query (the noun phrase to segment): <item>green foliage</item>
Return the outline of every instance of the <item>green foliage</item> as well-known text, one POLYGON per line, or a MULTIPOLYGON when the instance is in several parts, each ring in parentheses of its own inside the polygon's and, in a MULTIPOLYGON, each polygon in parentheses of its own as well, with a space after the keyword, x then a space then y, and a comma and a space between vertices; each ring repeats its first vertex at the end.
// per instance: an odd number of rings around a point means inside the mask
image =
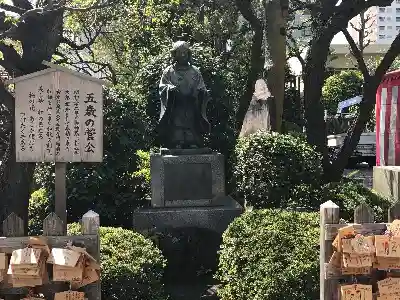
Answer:
POLYGON ((363 80, 362 74, 358 71, 348 70, 333 75, 327 78, 324 85, 322 90, 322 94, 323 102, 329 114, 336 114, 337 110, 338 103, 345 100, 358 95, 362 94, 362 90, 363 80))
MULTIPOLYGON (((374 73, 376 69, 382 61, 383 57, 382 55, 376 55, 378 56, 373 56, 366 60, 366 65, 370 73, 374 73)), ((398 57, 396 57, 396 58, 388 69, 388 73, 389 72, 395 71, 400 69, 400 58, 398 57)))
MULTIPOLYGON (((145 105, 135 99, 135 93, 121 87, 117 87, 106 91, 105 96, 106 105, 104 109, 104 161, 100 164, 78 163, 68 164, 67 177, 67 189, 68 221, 73 222, 79 220, 84 213, 91 209, 100 214, 102 223, 107 226, 117 225, 126 227, 130 227, 132 223, 132 212, 136 207, 149 205, 146 197, 148 190, 143 182, 144 178, 140 178, 133 175, 137 170, 139 157, 134 154, 138 149, 149 149, 151 141, 148 137, 148 128, 149 119, 145 113, 145 105)), ((48 192, 52 202, 54 195, 54 170, 51 164, 40 164, 37 168, 35 174, 36 186, 45 188, 48 192)))
POLYGON ((340 207, 340 217, 347 221, 353 221, 354 217, 354 209, 360 204, 364 203, 371 207, 375 216, 375 221, 380 222, 387 222, 387 213, 388 209, 391 205, 391 202, 386 198, 380 196, 374 192, 353 180, 345 179, 338 183, 330 183, 324 186, 323 191, 323 202, 330 200, 332 201, 340 207))
POLYGON ((216 277, 221 283, 218 293, 222 300, 266 300, 295 299, 299 300, 317 299, 319 295, 319 217, 317 213, 304 213, 275 210, 256 210, 244 214, 233 221, 223 235, 223 241, 220 252, 219 267, 216 277))
POLYGON ((148 152, 141 150, 137 150, 136 154, 138 158, 138 171, 137 171, 133 173, 133 177, 137 179, 138 182, 141 182, 142 186, 141 185, 141 190, 145 191, 146 197, 146 198, 150 198, 151 186, 150 162, 150 152, 148 152))
MULTIPOLYGON (((102 283, 102 299, 109 300, 125 299, 144 300, 165 300, 162 282, 163 272, 166 262, 162 255, 160 250, 155 247, 152 242, 141 235, 133 231, 120 228, 100 227, 100 234, 101 279, 102 283)), ((80 225, 76 223, 68 225, 68 234, 75 235, 80 233, 80 225)))
MULTIPOLYGON (((96 15, 88 11, 68 15, 66 19, 67 32, 74 36, 91 33, 104 28, 109 30, 99 30, 101 33, 92 47, 93 60, 108 64, 113 68, 117 82, 129 85, 136 81, 138 72, 155 57, 163 53, 165 49, 169 48, 172 42, 178 39, 185 39, 192 43, 200 42, 207 46, 214 48, 214 53, 218 55, 225 51, 225 44, 228 39, 234 40, 238 28, 237 19, 238 11, 236 7, 228 2, 222 2, 217 5, 215 3, 204 1, 201 5, 196 2, 183 0, 153 0, 149 1, 131 0, 118 0, 111 6, 96 11, 96 15), (89 18, 92 24, 86 23, 89 18)), ((99 70, 99 65, 91 63, 92 69, 99 70)), ((64 52, 69 52, 66 48, 64 52)))
POLYGON ((273 134, 261 131, 247 137, 239 139, 235 152, 236 164, 235 162, 234 178, 239 194, 243 197, 247 205, 253 206, 256 208, 289 208, 304 207, 314 209, 319 203, 319 199, 314 197, 314 188, 320 186, 322 173, 321 158, 319 154, 302 138, 291 135, 273 134))
POLYGON ((48 194, 44 188, 40 188, 32 193, 30 199, 29 198, 28 219, 29 219, 28 230, 29 235, 41 235, 43 232, 43 222, 45 218, 52 210, 48 195, 48 194))
POLYGON ((142 150, 138 150, 136 153, 139 159, 138 164, 138 169, 140 169, 132 174, 135 176, 144 178, 147 182, 150 182, 150 152, 147 152, 142 150))

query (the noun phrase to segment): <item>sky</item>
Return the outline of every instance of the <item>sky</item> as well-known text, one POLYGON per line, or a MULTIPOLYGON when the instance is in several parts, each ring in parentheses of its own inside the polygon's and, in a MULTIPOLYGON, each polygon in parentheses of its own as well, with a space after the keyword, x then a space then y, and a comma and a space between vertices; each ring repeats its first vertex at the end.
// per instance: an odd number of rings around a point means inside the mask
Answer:
POLYGON ((339 32, 341 33, 336 34, 332 41, 332 44, 347 44, 347 41, 343 34, 343 33, 339 32))

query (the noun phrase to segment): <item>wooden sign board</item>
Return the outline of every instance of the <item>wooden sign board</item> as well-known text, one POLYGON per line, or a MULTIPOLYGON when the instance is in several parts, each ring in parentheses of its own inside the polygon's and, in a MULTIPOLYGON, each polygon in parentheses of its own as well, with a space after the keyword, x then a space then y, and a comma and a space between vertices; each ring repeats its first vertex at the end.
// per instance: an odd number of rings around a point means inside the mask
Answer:
POLYGON ((15 116, 16 156, 17 162, 101 162, 103 154, 103 100, 102 89, 103 81, 62 67, 46 63, 51 68, 16 78, 6 83, 15 83, 15 116))

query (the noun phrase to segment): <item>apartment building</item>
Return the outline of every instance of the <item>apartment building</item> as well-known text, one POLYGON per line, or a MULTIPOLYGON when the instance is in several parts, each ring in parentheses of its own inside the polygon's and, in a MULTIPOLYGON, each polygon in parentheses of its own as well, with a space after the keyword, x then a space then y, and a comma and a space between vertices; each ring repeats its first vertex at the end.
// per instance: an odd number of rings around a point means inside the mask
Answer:
POLYGON ((376 19, 376 25, 374 29, 376 33, 376 38, 375 42, 378 44, 391 44, 391 43, 397 35, 400 30, 400 0, 394 0, 391 6, 385 7, 379 7, 375 8, 376 14, 375 21, 376 19))

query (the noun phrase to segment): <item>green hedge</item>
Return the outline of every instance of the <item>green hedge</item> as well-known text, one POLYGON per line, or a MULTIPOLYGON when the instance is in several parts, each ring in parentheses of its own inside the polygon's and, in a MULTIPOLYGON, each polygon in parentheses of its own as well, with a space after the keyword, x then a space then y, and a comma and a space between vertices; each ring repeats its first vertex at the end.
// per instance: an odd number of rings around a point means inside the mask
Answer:
MULTIPOLYGON (((140 300, 166 300, 163 288, 162 279, 166 262, 159 249, 154 246, 152 242, 141 235, 133 231, 120 228, 100 227, 100 243, 102 294, 102 299, 107 300, 127 299, 140 300)), ((80 225, 76 223, 68 225, 68 233, 72 235, 80 233, 80 225)))
POLYGON ((28 215, 29 224, 28 222, 28 231, 29 235, 41 235, 43 232, 43 221, 46 217, 52 210, 51 205, 47 191, 43 188, 40 188, 32 193, 29 200, 28 215))
POLYGON ((377 194, 373 191, 365 187, 361 184, 351 180, 343 179, 341 182, 328 184, 323 187, 323 202, 330 200, 332 201, 340 207, 340 217, 345 220, 351 222, 354 218, 354 211, 357 206, 363 203, 367 204, 373 210, 375 217, 375 221, 380 222, 386 222, 388 210, 392 203, 388 199, 377 194))
POLYGON ((276 134, 260 131, 252 135, 239 139, 235 151, 235 160, 234 181, 236 185, 239 196, 244 198, 246 205, 258 208, 287 208, 306 207, 312 209, 316 208, 319 204, 319 199, 315 197, 312 191, 316 188, 321 186, 322 168, 320 155, 302 138, 291 135, 276 134), (312 192, 312 193, 304 192, 305 189, 312 192))
POLYGON ((295 299, 299 300, 306 299, 319 299, 319 217, 317 213, 304 213, 265 209, 248 212, 233 221, 223 235, 223 241, 220 252, 219 267, 216 277, 221 283, 218 293, 222 300, 268 300, 295 299))

